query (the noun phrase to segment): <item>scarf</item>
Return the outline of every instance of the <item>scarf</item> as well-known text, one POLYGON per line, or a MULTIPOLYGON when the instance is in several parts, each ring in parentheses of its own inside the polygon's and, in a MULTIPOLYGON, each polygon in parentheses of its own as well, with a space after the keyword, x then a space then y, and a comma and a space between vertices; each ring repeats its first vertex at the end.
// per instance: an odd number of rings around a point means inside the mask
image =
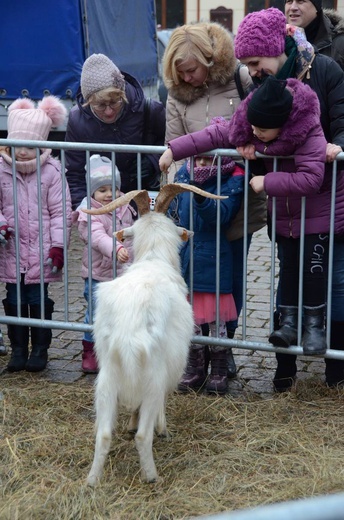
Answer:
MULTIPOLYGON (((202 166, 194 167, 194 181, 200 184, 202 184, 209 180, 209 179, 216 178, 218 169, 215 163, 217 157, 214 155, 212 165, 208 166, 202 166)), ((228 157, 221 157, 221 176, 229 176, 233 171, 236 165, 232 158, 228 157)), ((187 164, 187 169, 189 173, 191 168, 190 163, 190 159, 188 159, 187 164)))

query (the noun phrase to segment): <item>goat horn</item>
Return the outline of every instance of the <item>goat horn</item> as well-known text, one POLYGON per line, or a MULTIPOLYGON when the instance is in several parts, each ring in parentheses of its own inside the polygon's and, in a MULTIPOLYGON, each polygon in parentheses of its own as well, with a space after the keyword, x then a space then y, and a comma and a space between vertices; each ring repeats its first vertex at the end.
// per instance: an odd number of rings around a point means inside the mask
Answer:
POLYGON ((90 209, 82 208, 82 211, 88 214, 96 214, 94 215, 104 214, 113 211, 118 208, 130 203, 131 200, 135 200, 140 215, 150 212, 150 199, 147 190, 134 190, 129 192, 114 200, 108 204, 99 208, 94 208, 90 209))
POLYGON ((180 193, 187 191, 196 193, 208 198, 217 199, 227 199, 229 196, 223 196, 215 195, 195 186, 183 183, 170 183, 172 184, 167 184, 162 187, 156 199, 154 210, 161 213, 166 213, 171 202, 174 197, 180 193))

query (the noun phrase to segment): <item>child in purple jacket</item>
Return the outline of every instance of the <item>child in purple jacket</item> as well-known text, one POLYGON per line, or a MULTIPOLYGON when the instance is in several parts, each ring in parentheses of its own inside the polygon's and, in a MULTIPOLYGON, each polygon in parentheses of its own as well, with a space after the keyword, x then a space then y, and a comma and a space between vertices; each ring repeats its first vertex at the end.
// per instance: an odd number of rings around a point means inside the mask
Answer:
MULTIPOLYGON (((326 353, 326 342, 324 330, 324 318, 326 291, 326 271, 328 247, 328 234, 330 226, 331 180, 325 177, 326 142, 320 123, 319 101, 315 93, 306 85, 295 79, 280 81, 271 76, 242 102, 225 129, 217 124, 203 130, 171 141, 168 149, 160 158, 160 167, 164 171, 171 161, 217 148, 236 148, 247 159, 255 159, 255 151, 268 155, 286 157, 278 160, 278 171, 274 172, 272 159, 264 159, 267 174, 252 178, 250 183, 255 192, 266 191, 271 213, 271 198, 276 196, 276 230, 279 252, 283 260, 280 266, 280 281, 281 297, 279 329, 271 334, 269 341, 276 346, 287 347, 297 343, 299 247, 300 247, 301 199, 306 196, 305 233, 305 251, 303 271, 303 329, 302 344, 305 355, 320 355, 326 353)), ((343 232, 343 216, 336 213, 335 232, 343 232)))
MULTIPOLYGON (((91 218, 92 264, 92 314, 94 315, 96 301, 95 296, 97 285, 103 281, 108 281, 114 279, 113 258, 114 245, 112 212, 102 215, 93 215, 89 216, 79 209, 87 206, 86 196, 74 214, 78 221, 78 228, 80 236, 85 244, 82 260, 82 277, 85 283, 84 297, 88 303, 90 296, 88 254, 88 219, 91 218)), ((98 208, 109 203, 113 200, 112 189, 112 177, 113 167, 110 158, 96 154, 90 157, 90 176, 91 208, 98 208)), ((82 370, 86 373, 94 373, 98 371, 96 359, 93 349, 94 342, 92 333, 85 332, 82 342, 83 347, 82 360, 82 370)), ((115 241, 116 253, 116 273, 118 277, 132 261, 133 257, 131 241, 127 239, 125 248, 121 242, 115 241)), ((116 230, 131 226, 137 218, 137 211, 129 204, 116 209, 116 230)), ((116 190, 116 198, 124 194, 120 191, 121 185, 121 179, 119 169, 114 165, 114 170, 116 190)), ((87 308, 84 322, 89 325, 90 321, 89 312, 87 308)))

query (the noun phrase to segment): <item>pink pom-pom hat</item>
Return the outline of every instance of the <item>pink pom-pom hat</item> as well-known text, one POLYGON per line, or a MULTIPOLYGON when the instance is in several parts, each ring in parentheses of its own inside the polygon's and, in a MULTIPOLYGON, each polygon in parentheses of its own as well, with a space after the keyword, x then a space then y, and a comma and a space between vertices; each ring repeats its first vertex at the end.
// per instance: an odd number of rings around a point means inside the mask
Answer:
POLYGON ((62 124, 67 116, 67 111, 65 107, 57 97, 53 96, 47 96, 41 100, 36 109, 32 100, 25 98, 16 100, 9 106, 8 125, 8 139, 29 140, 35 140, 46 141, 50 132, 51 128, 62 124))

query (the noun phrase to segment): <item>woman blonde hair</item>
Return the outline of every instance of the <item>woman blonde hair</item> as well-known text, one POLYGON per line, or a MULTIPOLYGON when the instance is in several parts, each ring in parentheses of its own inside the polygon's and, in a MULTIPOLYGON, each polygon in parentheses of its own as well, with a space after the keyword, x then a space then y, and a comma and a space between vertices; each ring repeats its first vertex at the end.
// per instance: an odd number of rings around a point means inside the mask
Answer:
POLYGON ((188 59, 193 58, 198 62, 206 67, 210 68, 213 64, 214 42, 212 37, 209 32, 209 23, 199 23, 197 24, 187 24, 177 28, 172 33, 164 54, 163 63, 163 70, 164 82, 167 89, 179 84, 181 80, 176 67, 188 59))

